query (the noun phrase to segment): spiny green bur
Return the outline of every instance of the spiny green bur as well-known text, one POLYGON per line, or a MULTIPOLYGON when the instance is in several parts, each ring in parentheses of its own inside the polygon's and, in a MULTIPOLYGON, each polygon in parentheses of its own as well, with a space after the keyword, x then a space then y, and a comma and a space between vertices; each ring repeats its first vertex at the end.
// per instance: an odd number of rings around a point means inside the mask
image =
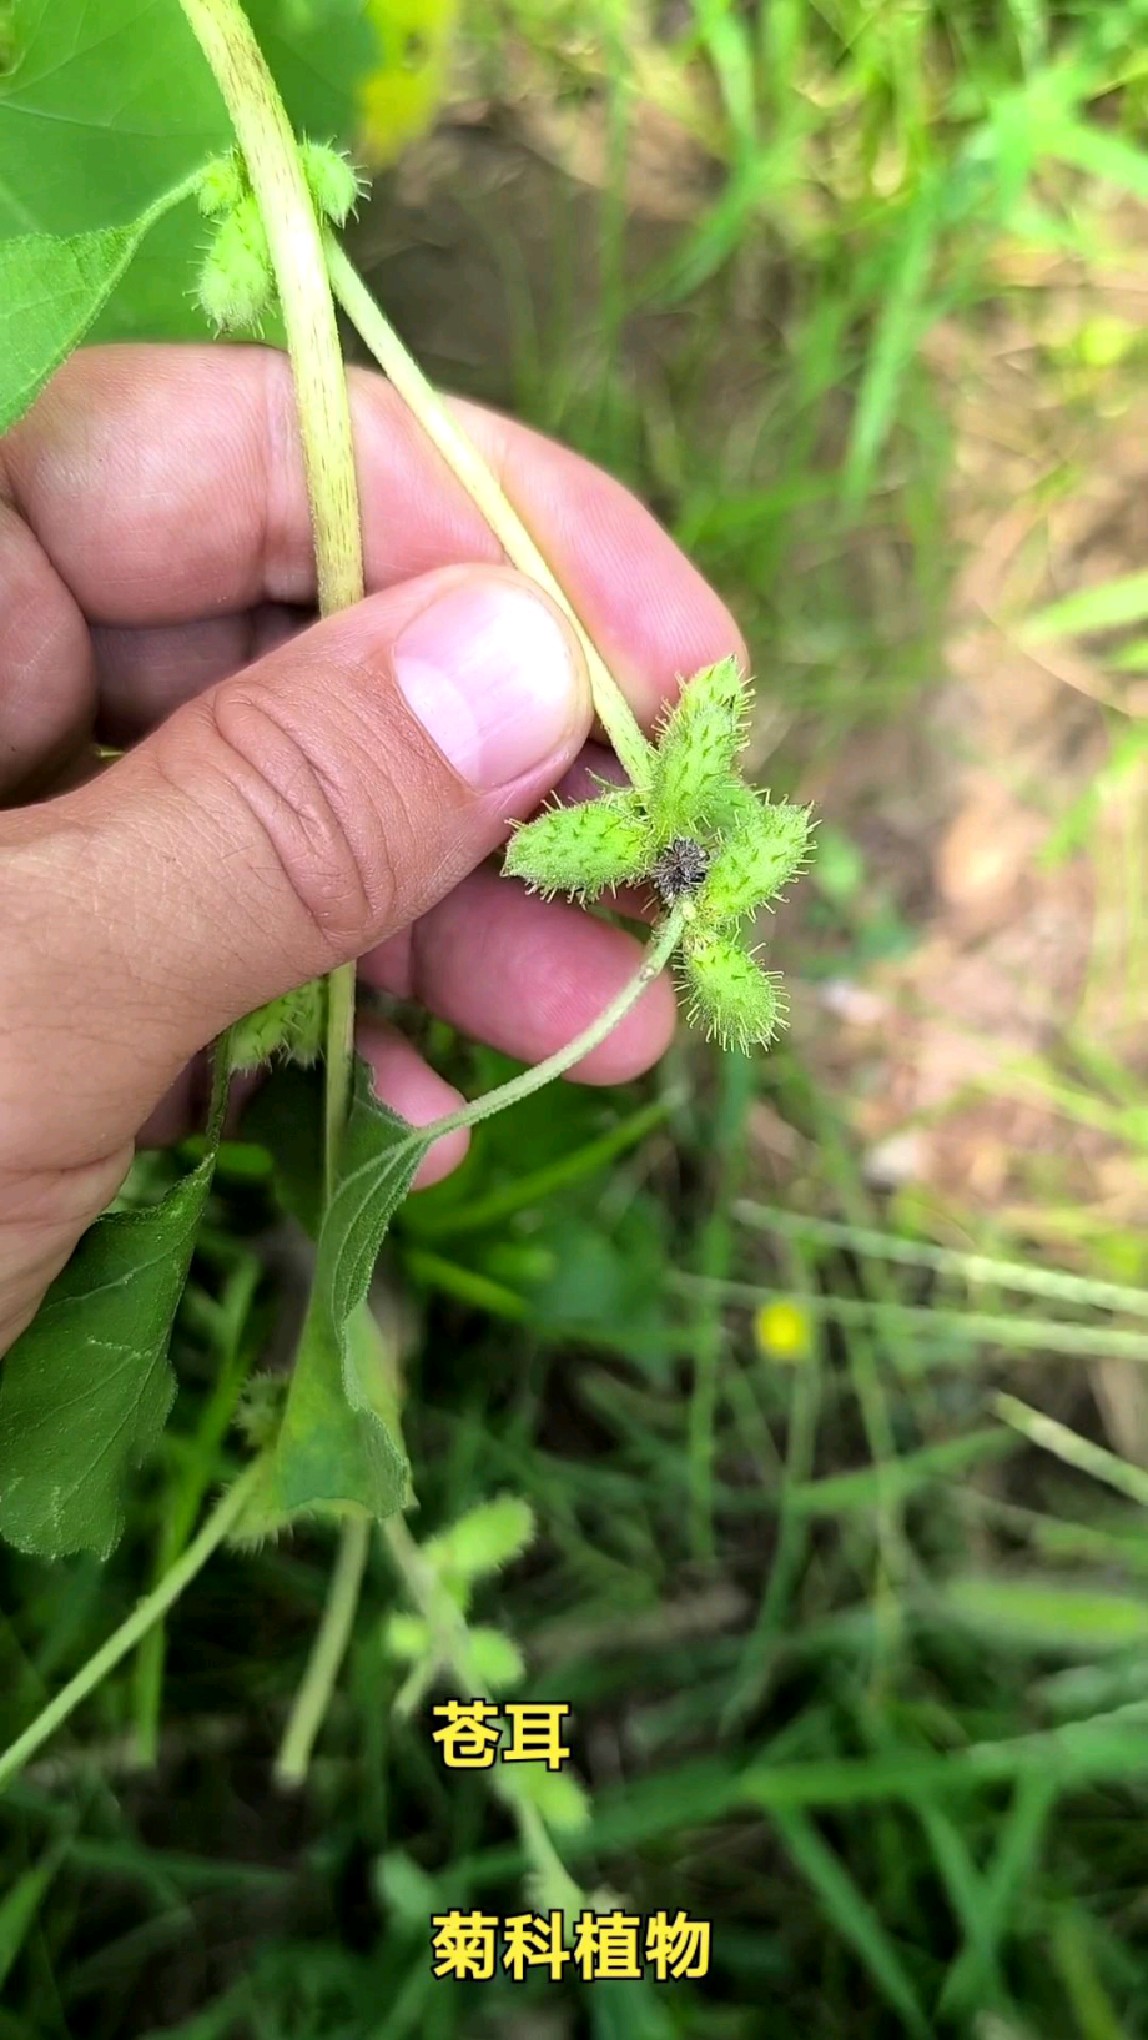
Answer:
POLYGON ((317 1061, 323 1046, 326 1021, 326 995, 323 980, 315 980, 264 1005, 238 1023, 231 1031, 229 1045, 230 1065, 233 1071, 240 1072, 258 1068, 277 1056, 307 1066, 317 1061))
POLYGON ((300 145, 300 158, 311 195, 317 211, 336 226, 342 227, 356 207, 364 188, 352 163, 339 150, 306 138, 300 145))
POLYGON ((726 1046, 744 1050, 769 1043, 783 1020, 784 1008, 777 977, 763 971, 735 933, 690 931, 683 942, 678 962, 679 977, 687 994, 689 1018, 726 1046))
MULTIPOLYGON (((217 332, 259 331, 274 296, 274 277, 265 227, 239 151, 234 149, 205 165, 195 194, 201 213, 215 225, 202 261, 196 287, 199 304, 217 332)), ((311 197, 320 218, 342 227, 361 196, 360 180, 352 164, 337 149, 306 139, 300 143, 300 158, 311 197)))
POLYGON ((779 893, 805 865, 810 829, 809 810, 786 803, 772 803, 740 777, 737 762, 747 740, 750 696, 748 680, 732 657, 704 669, 687 682, 661 727, 648 787, 607 793, 595 801, 549 810, 514 832, 504 868, 547 897, 560 892, 584 899, 650 877, 668 910, 684 900, 687 910, 677 961, 692 1019, 725 1044, 745 1049, 769 1043, 782 1021, 783 1005, 776 978, 763 971, 743 939, 740 925, 779 893))
POLYGON ((653 847, 647 815, 637 795, 632 792, 611 792, 572 807, 548 809, 527 827, 516 831, 508 847, 504 866, 509 875, 526 878, 534 889, 549 897, 561 892, 584 898, 596 897, 604 891, 641 878, 651 868, 653 847))
POLYGON ((660 847, 678 837, 697 836, 715 820, 733 776, 735 762, 747 742, 749 699, 747 683, 736 660, 728 659, 703 669, 684 686, 676 705, 664 718, 659 729, 650 810, 660 847))
POLYGON ((750 809, 720 831, 719 846, 699 896, 699 914, 715 924, 740 920, 774 897, 803 866, 809 831, 808 810, 783 803, 765 805, 754 795, 750 809))
POLYGON ((254 195, 246 191, 218 222, 200 268, 196 291, 203 311, 217 331, 258 330, 273 297, 273 271, 265 227, 254 195))
MULTIPOLYGON (((525 1677, 526 1667, 520 1651, 512 1639, 494 1627, 468 1625, 467 1637, 469 1661, 479 1679, 495 1694, 513 1690, 525 1677)), ((401 1662, 413 1664, 433 1658, 435 1646, 431 1627, 422 1617, 398 1611, 387 1619, 383 1628, 383 1643, 388 1655, 401 1662)))
POLYGON ((207 163, 202 172, 196 191, 196 202, 204 216, 213 219, 221 219, 234 209, 247 192, 248 188, 243 162, 238 150, 233 149, 207 163))
POLYGON ((494 1573, 520 1556, 535 1536, 535 1521, 528 1503, 518 1495, 504 1494, 476 1507, 422 1545, 423 1557, 447 1584, 468 1586, 476 1579, 494 1573))

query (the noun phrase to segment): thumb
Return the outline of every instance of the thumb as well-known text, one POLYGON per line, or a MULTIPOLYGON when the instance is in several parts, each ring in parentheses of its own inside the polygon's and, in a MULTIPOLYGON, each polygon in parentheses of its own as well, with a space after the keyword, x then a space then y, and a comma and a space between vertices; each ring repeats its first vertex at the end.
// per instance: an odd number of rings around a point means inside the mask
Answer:
POLYGON ((65 1167, 114 1150, 130 1138, 194 1051, 252 1008, 365 951, 418 916, 497 846, 509 818, 528 813, 574 758, 588 730, 592 710, 582 658, 566 621, 534 586, 507 569, 452 568, 427 575, 324 621, 181 708, 133 752, 83 789, 5 820, 0 915, 16 935, 0 995, 0 1120, 4 1166, 65 1167))

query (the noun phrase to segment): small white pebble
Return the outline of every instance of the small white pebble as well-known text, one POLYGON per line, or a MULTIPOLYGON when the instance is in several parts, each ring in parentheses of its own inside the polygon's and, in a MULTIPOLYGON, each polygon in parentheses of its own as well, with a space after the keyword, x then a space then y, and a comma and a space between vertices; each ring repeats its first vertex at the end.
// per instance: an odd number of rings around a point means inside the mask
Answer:
POLYGON ((848 978, 834 978, 826 981, 820 987, 820 1002, 825 1010, 848 1025, 862 1028, 878 1026, 888 1016, 888 1001, 879 993, 848 978))
POLYGON ((894 1190, 909 1182, 921 1180, 925 1173, 927 1154, 927 1137, 922 1129, 908 1129, 889 1136, 869 1149, 862 1161, 862 1172, 865 1182, 874 1188, 894 1190))

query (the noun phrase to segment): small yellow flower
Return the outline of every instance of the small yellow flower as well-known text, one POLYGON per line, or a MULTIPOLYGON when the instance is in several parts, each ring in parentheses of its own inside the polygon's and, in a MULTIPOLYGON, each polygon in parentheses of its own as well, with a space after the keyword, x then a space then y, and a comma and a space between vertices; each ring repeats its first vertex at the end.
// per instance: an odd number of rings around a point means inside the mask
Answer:
POLYGON ((809 1312, 803 1304, 791 1299, 777 1298, 761 1306, 756 1314, 754 1327, 757 1347, 760 1353, 776 1361, 795 1363, 805 1360, 812 1349, 812 1325, 809 1312))

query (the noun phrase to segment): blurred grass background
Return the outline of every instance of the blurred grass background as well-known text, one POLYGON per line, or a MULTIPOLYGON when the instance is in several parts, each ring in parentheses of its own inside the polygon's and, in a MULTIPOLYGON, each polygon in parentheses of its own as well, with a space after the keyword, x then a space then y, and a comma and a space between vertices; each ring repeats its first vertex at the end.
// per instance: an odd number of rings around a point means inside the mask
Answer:
MULTIPOLYGON (((820 806, 820 858, 776 923, 773 956, 791 982, 795 1026, 775 1053, 751 1062, 682 1043, 650 1083, 625 1096, 561 1089, 482 1129, 459 1176, 406 1207, 382 1268, 378 1305, 404 1365, 421 1537, 503 1491, 527 1498, 539 1528, 527 1556, 482 1589, 476 1612, 514 1635, 532 1698, 569 1701, 583 1794, 551 1809, 565 1859, 584 1886, 715 1922, 706 1983, 457 1985, 431 1979, 428 1916, 456 1905, 518 1911, 527 1865, 484 1780, 442 1772, 423 1712, 396 1716, 395 1579, 374 1553, 347 1666, 302 1797, 275 1793, 270 1765, 324 1597, 332 1547, 322 1533, 216 1561, 145 1659, 110 1683, 0 1809, 0 2035, 553 2040, 972 2034, 978 2040, 1117 2040, 1148 2032, 1148 1452, 1143 973, 1145 694, 1143 302, 1148 285, 1148 3, 943 0, 471 1, 441 80, 415 91, 440 15, 402 14, 402 92, 372 102, 376 156, 389 110, 412 145, 380 178, 357 247, 404 333, 439 380, 505 405, 592 454, 642 492, 736 608, 756 658, 758 775, 820 806)), ((276 1216, 261 1148, 230 1150, 179 1327, 177 1418, 111 1567, 0 1560, 0 1727, 12 1733, 114 1625, 240 1452, 229 1425, 249 1370, 283 1355, 299 1250, 276 1216)), ((434 1053, 481 1089, 502 1066, 433 1028, 434 1053)))

